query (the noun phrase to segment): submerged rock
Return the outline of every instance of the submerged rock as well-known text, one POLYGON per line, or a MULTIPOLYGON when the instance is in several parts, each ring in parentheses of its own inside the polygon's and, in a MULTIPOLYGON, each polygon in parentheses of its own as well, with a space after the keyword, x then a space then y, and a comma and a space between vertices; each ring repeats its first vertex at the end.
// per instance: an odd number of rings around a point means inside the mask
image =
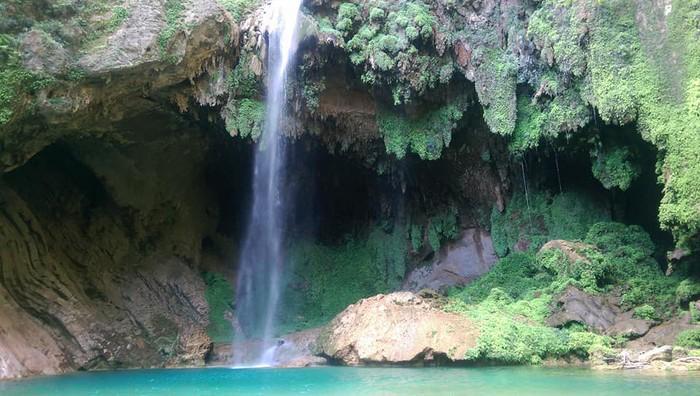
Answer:
MULTIPOLYGON (((318 338, 323 328, 313 328, 281 336, 277 341, 277 345, 272 356, 274 361, 273 364, 276 367, 307 367, 327 364, 327 360, 323 357, 314 355, 318 338)), ((207 359, 207 364, 212 366, 231 365, 236 359, 237 354, 240 361, 253 362, 259 356, 255 356, 261 349, 261 345, 259 340, 251 340, 233 344, 228 343, 215 345, 207 359)))
POLYGON ((379 295, 362 300, 350 306, 334 318, 319 338, 318 353, 340 364, 347 365, 374 364, 409 364, 438 363, 442 361, 461 361, 468 350, 476 346, 476 341, 479 334, 478 328, 465 316, 441 311, 436 301, 423 298, 411 292, 398 292, 387 295, 379 295))

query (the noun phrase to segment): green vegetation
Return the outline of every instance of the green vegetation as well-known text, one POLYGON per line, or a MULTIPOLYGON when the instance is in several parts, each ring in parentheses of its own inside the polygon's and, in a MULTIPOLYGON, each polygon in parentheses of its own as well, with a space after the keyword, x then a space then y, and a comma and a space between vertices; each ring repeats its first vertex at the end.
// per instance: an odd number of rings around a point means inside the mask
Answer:
POLYGON ((477 69, 476 76, 479 82, 476 87, 480 102, 484 108, 484 117, 491 131, 503 135, 511 135, 515 128, 517 112, 515 88, 517 67, 516 60, 511 56, 500 50, 486 50, 482 65, 477 69))
MULTIPOLYGON (((528 34, 540 49, 544 59, 569 83, 559 85, 558 92, 544 92, 548 96, 558 97, 562 91, 574 92, 577 86, 580 98, 594 108, 603 122, 621 125, 636 122, 641 135, 660 150, 658 168, 660 180, 664 185, 664 194, 658 211, 662 227, 673 232, 677 245, 682 248, 693 248, 693 239, 700 231, 700 162, 696 160, 700 152, 700 78, 700 27, 697 23, 700 12, 700 0, 674 0, 668 18, 668 39, 660 45, 638 26, 638 13, 655 13, 651 6, 630 7, 626 0, 585 0, 572 2, 568 0, 544 0, 529 20, 528 34)), ((593 153, 595 175, 608 187, 627 188, 638 172, 626 149, 602 146, 593 153)), ((524 100, 518 107, 523 118, 513 146, 517 151, 534 147, 545 130, 536 127, 542 122, 524 100)), ((537 95, 544 93, 539 89, 537 95)))
POLYGON ((445 84, 452 78, 453 68, 451 59, 445 56, 439 57, 421 50, 433 37, 433 33, 437 22, 428 5, 421 0, 412 0, 400 3, 382 0, 373 0, 366 2, 345 2, 339 6, 334 28, 345 40, 345 47, 351 62, 362 70, 362 81, 371 86, 382 84, 391 88, 395 105, 400 104, 409 100, 414 92, 420 94, 440 83, 445 84))
POLYGON ((322 78, 320 81, 310 81, 308 80, 304 82, 301 93, 306 107, 311 113, 315 113, 318 110, 321 91, 322 93, 325 88, 325 82, 322 78))
POLYGON ((107 25, 109 30, 113 31, 120 27, 129 16, 129 11, 125 7, 121 6, 115 6, 112 11, 112 15, 107 25))
POLYGON ((0 34, 0 126, 8 123, 17 115, 18 111, 22 106, 26 106, 27 96, 46 87, 55 80, 48 76, 41 76, 30 72, 23 67, 21 61, 18 47, 18 43, 12 35, 6 34, 0 34))
POLYGON ((616 187, 624 191, 629 188, 633 180, 637 178, 641 173, 641 168, 635 160, 634 156, 628 147, 622 146, 600 145, 590 152, 593 160, 592 168, 593 174, 603 185, 607 190, 616 187))
POLYGON ((234 21, 238 22, 242 21, 245 17, 257 8, 261 4, 261 0, 217 0, 229 13, 234 20, 234 21))
POLYGON ((227 89, 232 98, 253 98, 259 96, 261 89, 261 84, 259 76, 257 76, 253 70, 252 62, 260 62, 255 55, 243 52, 240 57, 238 63, 227 77, 227 89))
POLYGON ((469 304, 481 303, 490 293, 493 288, 499 288, 511 298, 518 300, 523 298, 529 293, 547 286, 551 281, 551 277, 539 271, 534 255, 527 253, 513 253, 502 259, 487 273, 472 282, 466 287, 458 291, 453 291, 452 295, 469 304))
POLYGON ((234 296, 234 291, 231 283, 220 274, 216 273, 205 272, 202 275, 206 285, 205 297, 209 307, 209 324, 207 328, 207 333, 213 342, 229 342, 232 340, 234 333, 231 320, 226 317, 231 314, 233 310, 234 296))
POLYGON ((503 213, 494 208, 491 215, 491 230, 495 251, 500 257, 504 257, 514 246, 518 245, 526 250, 533 252, 538 250, 547 241, 555 239, 580 240, 584 238, 590 226, 597 222, 609 219, 609 213, 600 203, 584 194, 570 192, 553 196, 540 192, 533 192, 527 197, 521 193, 516 193, 503 213))
POLYGON ((700 298, 700 280, 693 278, 687 278, 680 282, 676 290, 676 299, 677 303, 681 305, 685 305, 694 300, 700 298))
POLYGON ((456 239, 459 234, 458 215, 457 209, 452 205, 446 208, 438 211, 423 222, 413 223, 408 230, 409 237, 413 251, 416 252, 422 249, 427 241, 433 251, 438 252, 443 243, 450 240, 456 239))
POLYGON ((264 126, 265 110, 265 105, 262 101, 251 99, 243 99, 241 100, 230 100, 224 110, 223 115, 225 119, 226 129, 232 136, 239 136, 243 138, 250 138, 256 142, 262 134, 264 126))
POLYGON ((404 157, 409 150, 417 154, 421 159, 434 160, 439 158, 444 148, 448 146, 451 141, 452 133, 466 108, 466 99, 457 99, 451 103, 422 115, 414 119, 410 119, 394 110, 383 111, 378 114, 377 119, 379 130, 384 139, 387 153, 394 154, 399 159, 404 157))
POLYGON ((647 304, 641 306, 634 309, 634 316, 637 318, 647 320, 655 320, 657 316, 655 308, 647 304))
POLYGON ((451 206, 448 210, 431 218, 428 227, 428 241, 432 249, 437 252, 444 241, 455 239, 459 232, 457 220, 457 209, 451 206))
POLYGON ((0 125, 4 124, 10 121, 14 113, 16 104, 25 84, 30 77, 29 73, 23 70, 20 63, 17 44, 12 36, 4 34, 0 36, 0 64, 2 67, 0 70, 0 125))
POLYGON ((558 0, 545 0, 541 6, 530 16, 527 34, 536 44, 541 51, 544 58, 550 63, 556 63, 558 69, 565 73, 569 73, 575 76, 582 76, 586 69, 586 54, 580 44, 586 33, 585 20, 581 17, 588 9, 590 2, 582 1, 558 0), (566 8, 567 12, 561 12, 562 8, 566 8))
POLYGON ((678 336, 676 340, 676 345, 687 348, 700 349, 700 330, 688 330, 681 332, 678 336))
POLYGON ((601 222, 591 227, 584 241, 588 245, 576 252, 584 258, 584 262, 572 263, 563 258, 555 265, 579 267, 577 271, 560 273, 559 284, 573 283, 590 292, 608 291, 621 286, 621 301, 626 309, 647 305, 653 308, 657 317, 669 318, 678 307, 675 301, 675 291, 681 279, 677 276, 665 276, 652 256, 654 252, 654 246, 647 233, 638 226, 628 226, 619 223, 601 222))
POLYGON ((697 304, 690 304, 689 307, 689 311, 690 315, 691 323, 696 323, 696 324, 700 323, 700 308, 699 310, 697 304))
MULTIPOLYGON (((519 95, 517 101, 517 119, 514 132, 508 147, 512 153, 520 154, 537 147, 545 140, 553 140, 562 132, 574 131, 585 126, 590 118, 588 109, 575 89, 571 89, 558 94, 549 100, 538 102, 524 95, 519 95)), ((542 86, 548 86, 552 81, 543 79, 542 86)))
POLYGON ((597 335, 579 328, 559 329, 548 327, 544 322, 549 313, 550 294, 541 294, 536 297, 530 293, 527 298, 514 300, 502 288, 493 288, 485 299, 477 304, 469 305, 454 297, 446 309, 467 315, 479 324, 480 332, 476 347, 470 350, 465 357, 468 360, 509 364, 539 364, 543 359, 574 355, 584 358, 596 353, 609 351, 612 341, 609 337, 597 335))
POLYGON ((336 245, 326 245, 303 240, 294 243, 291 250, 291 264, 294 272, 289 282, 285 299, 288 302, 282 323, 286 331, 299 330, 320 325, 328 321, 345 308, 362 298, 395 290, 401 285, 406 269, 406 258, 408 251, 407 231, 405 227, 394 226, 393 232, 388 232, 380 228, 373 229, 368 235, 348 236, 343 243, 336 245))
MULTIPOLYGON (((574 355, 584 358, 594 355, 608 355, 616 342, 609 337, 594 334, 580 325, 557 329, 546 326, 545 319, 549 316, 552 298, 570 284, 592 293, 621 293, 624 309, 633 309, 636 317, 648 320, 670 319, 681 309, 676 300, 676 291, 681 284, 679 277, 665 276, 651 257, 655 248, 647 233, 639 227, 609 222, 600 222, 590 226, 582 242, 570 242, 564 250, 554 248, 543 251, 536 256, 531 253, 513 253, 500 260, 488 273, 464 287, 450 290, 448 310, 465 314, 478 323, 481 332, 476 347, 467 354, 466 359, 501 363, 536 364, 543 359, 574 355)), ((693 343, 700 342, 700 332, 690 332, 680 337, 677 344, 688 347, 695 347, 693 343)), ((697 282, 688 280, 681 289, 698 286, 697 282)))
POLYGON ((184 28, 182 18, 185 8, 182 0, 165 0, 165 14, 166 26, 161 32, 158 38, 158 42, 162 58, 174 64, 176 60, 173 55, 169 54, 168 52, 171 41, 176 34, 184 28))

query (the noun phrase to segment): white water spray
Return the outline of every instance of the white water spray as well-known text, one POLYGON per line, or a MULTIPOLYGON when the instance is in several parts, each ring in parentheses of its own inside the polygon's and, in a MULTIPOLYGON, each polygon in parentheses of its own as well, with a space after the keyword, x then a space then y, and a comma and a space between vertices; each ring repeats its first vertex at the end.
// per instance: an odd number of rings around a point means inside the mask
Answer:
POLYGON ((235 365, 273 365, 275 344, 273 339, 284 266, 283 239, 285 205, 284 183, 285 145, 280 121, 284 119, 286 77, 290 62, 295 53, 297 44, 298 16, 302 0, 272 0, 267 21, 268 43, 266 115, 264 132, 256 151, 253 181, 253 200, 248 227, 240 259, 236 299, 237 305, 236 312, 240 323, 249 338, 261 338, 262 342, 254 351, 236 351, 234 361, 235 365))

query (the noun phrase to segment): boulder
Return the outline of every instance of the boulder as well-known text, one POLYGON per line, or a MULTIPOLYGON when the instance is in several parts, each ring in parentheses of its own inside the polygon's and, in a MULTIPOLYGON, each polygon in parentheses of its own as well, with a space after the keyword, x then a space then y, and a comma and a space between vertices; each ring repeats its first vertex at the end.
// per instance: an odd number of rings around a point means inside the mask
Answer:
POLYGON ((468 350, 475 347, 479 332, 475 324, 466 317, 462 315, 442 311, 435 300, 424 298, 410 292, 398 292, 387 295, 379 295, 362 300, 350 306, 334 318, 319 338, 318 353, 340 364, 347 365, 374 364, 420 364, 462 360, 468 350))
POLYGON ((322 357, 314 355, 313 351, 315 351, 317 342, 323 328, 315 328, 306 330, 287 335, 281 338, 281 342, 274 355, 277 365, 283 367, 304 367, 322 365, 327 363, 326 359, 322 357))
POLYGON ((634 311, 626 311, 616 316, 615 322, 611 327, 607 329, 607 333, 613 335, 620 335, 631 339, 640 337, 648 333, 651 327, 656 323, 652 321, 639 319, 633 317, 634 311))
POLYGON ((446 245, 441 248, 432 264, 414 270, 408 275, 403 288, 414 292, 427 288, 438 290, 453 286, 466 284, 471 280, 484 274, 495 264, 498 258, 494 250, 490 234, 480 229, 474 228, 463 231, 459 239, 446 245))
POLYGON ((636 350, 641 350, 651 348, 662 345, 670 345, 674 344, 678 335, 685 330, 700 329, 700 325, 694 324, 692 322, 690 313, 686 312, 674 317, 668 321, 653 327, 642 337, 631 341, 627 347, 636 350))
POLYGON ((613 296, 602 296, 589 294, 573 286, 568 286, 564 291, 554 298, 551 308, 552 312, 546 322, 549 326, 560 327, 572 322, 581 323, 600 334, 615 335, 620 335, 630 338, 636 338, 647 334, 656 322, 638 319, 633 317, 633 311, 624 311, 620 308, 618 299, 613 296))
POLYGON ((606 333, 615 323, 619 310, 613 305, 600 296, 595 296, 582 291, 574 286, 569 286, 560 294, 554 298, 553 302, 552 313, 547 320, 548 325, 556 327, 560 327, 572 322, 577 322, 583 324, 600 333, 606 333))
POLYGON ((661 361, 668 362, 672 360, 673 354, 673 347, 669 345, 664 345, 650 350, 640 354, 636 360, 640 362, 646 363, 654 361, 661 361))

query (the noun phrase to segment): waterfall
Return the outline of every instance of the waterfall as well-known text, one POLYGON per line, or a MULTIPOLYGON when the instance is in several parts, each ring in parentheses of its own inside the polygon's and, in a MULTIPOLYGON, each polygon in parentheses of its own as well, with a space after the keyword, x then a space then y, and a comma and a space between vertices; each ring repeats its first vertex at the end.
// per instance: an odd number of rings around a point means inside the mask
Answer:
POLYGON ((236 364, 273 365, 274 356, 269 351, 274 345, 275 325, 282 284, 282 273, 284 269, 283 234, 284 226, 283 221, 285 210, 291 210, 285 204, 284 182, 285 156, 285 144, 281 129, 286 100, 285 87, 288 66, 295 53, 298 16, 302 0, 273 0, 269 12, 267 21, 268 41, 266 115, 263 135, 256 148, 253 181, 253 199, 248 226, 240 257, 236 296, 236 315, 248 338, 259 338, 262 342, 252 351, 238 351, 234 359, 236 364))

